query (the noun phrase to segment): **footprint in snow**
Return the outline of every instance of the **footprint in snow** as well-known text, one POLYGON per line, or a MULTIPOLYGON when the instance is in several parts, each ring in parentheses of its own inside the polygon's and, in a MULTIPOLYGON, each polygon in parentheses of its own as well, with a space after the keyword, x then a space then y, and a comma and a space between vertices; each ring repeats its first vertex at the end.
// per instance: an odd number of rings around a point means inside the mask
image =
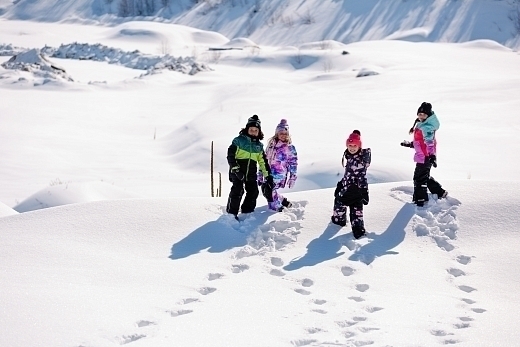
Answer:
POLYGON ((341 271, 344 276, 350 276, 354 274, 356 270, 348 266, 343 266, 342 268, 341 266, 341 271))
POLYGON ((245 264, 233 264, 232 267, 231 271, 234 273, 240 273, 245 271, 249 269, 249 266, 245 264))
POLYGON ((295 288, 297 289, 294 289, 294 291, 300 294, 305 295, 310 295, 311 293, 311 292, 304 289, 299 288, 295 288))
POLYGON ((311 311, 322 314, 327 314, 328 312, 324 310, 320 309, 312 309, 311 311))
POLYGON ((225 274, 219 273, 210 273, 208 276, 208 280, 211 281, 219 279, 225 276, 223 275, 225 274))
POLYGON ((350 300, 352 300, 358 302, 362 302, 366 300, 360 297, 356 297, 352 296, 347 298, 350 300))
POLYGON ((271 257, 270 260, 272 265, 275 266, 280 267, 284 265, 284 263, 282 259, 278 257, 271 257))
POLYGON ((183 315, 188 314, 193 312, 193 310, 189 310, 181 309, 182 310, 178 310, 168 311, 171 317, 178 317, 183 315))
POLYGON ((282 277, 285 276, 285 272, 282 271, 278 269, 271 269, 269 273, 274 276, 282 277))
POLYGON ((203 295, 207 295, 212 293, 216 291, 218 289, 211 287, 203 287, 198 290, 199 293, 203 295))
POLYGON ((465 285, 462 285, 458 286, 459 289, 467 293, 471 293, 472 291, 476 291, 476 289, 472 287, 465 285))
POLYGON ((457 257, 457 260, 460 264, 465 265, 469 264, 471 261, 471 257, 463 255, 461 255, 457 257))
POLYGON ((307 333, 312 334, 313 334, 325 331, 325 330, 322 329, 317 327, 312 327, 310 328, 306 328, 307 333))
POLYGON ((366 311, 370 313, 372 313, 383 310, 385 308, 379 307, 377 307, 369 306, 365 308, 366 311))
POLYGON ((347 320, 343 321, 336 321, 335 323, 341 328, 346 328, 350 327, 359 323, 359 320, 347 320))
POLYGON ((301 285, 304 287, 310 287, 314 285, 314 281, 310 279, 306 278, 301 281, 301 285))
POLYGON ((146 335, 140 334, 133 334, 129 335, 124 335, 117 338, 119 342, 120 345, 123 345, 131 343, 146 337, 146 335))
POLYGON ((451 275, 455 277, 464 276, 467 274, 463 271, 459 269, 455 268, 446 269, 448 270, 446 271, 451 275))
POLYGON ((313 339, 301 339, 299 340, 290 341, 293 346, 301 347, 302 346, 307 346, 313 344, 317 342, 317 340, 313 339))
POLYGON ((136 321, 136 325, 138 328, 145 327, 153 325, 156 325, 157 323, 150 321, 145 320, 141 320, 137 322, 136 321))
POLYGON ((368 290, 369 289, 369 285, 367 284, 357 284, 355 287, 356 290, 360 292, 364 292, 368 290))

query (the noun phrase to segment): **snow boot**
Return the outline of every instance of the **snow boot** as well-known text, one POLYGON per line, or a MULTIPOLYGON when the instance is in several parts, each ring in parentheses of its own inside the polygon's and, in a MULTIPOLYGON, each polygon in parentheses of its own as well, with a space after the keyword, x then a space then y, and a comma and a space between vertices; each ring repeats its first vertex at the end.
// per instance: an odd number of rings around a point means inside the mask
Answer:
POLYGON ((292 207, 292 203, 291 202, 286 199, 288 198, 284 198, 282 202, 281 203, 283 207, 290 208, 292 207))
POLYGON ((339 219, 334 217, 333 215, 331 218, 331 222, 334 224, 338 225, 342 227, 346 226, 346 220, 339 220, 339 219))
POLYGON ((355 239, 359 239, 360 238, 366 234, 366 231, 364 227, 360 226, 354 226, 356 227, 352 227, 352 229, 353 235, 355 239))

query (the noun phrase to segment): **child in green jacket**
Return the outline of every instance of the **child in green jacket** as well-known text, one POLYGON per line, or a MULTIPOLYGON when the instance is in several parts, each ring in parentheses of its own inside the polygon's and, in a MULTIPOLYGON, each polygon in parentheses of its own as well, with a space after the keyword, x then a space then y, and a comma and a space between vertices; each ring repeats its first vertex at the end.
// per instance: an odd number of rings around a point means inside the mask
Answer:
POLYGON ((257 181, 257 172, 259 168, 265 178, 266 184, 272 188, 274 186, 270 168, 267 160, 263 145, 260 141, 265 137, 261 130, 261 123, 257 115, 253 115, 248 121, 245 127, 240 131, 239 136, 235 137, 228 149, 227 156, 227 160, 230 167, 229 174, 229 179, 232 184, 227 204, 226 211, 236 217, 240 209, 241 213, 250 213, 254 211, 259 193, 257 181), (245 189, 246 194, 241 206, 240 205, 245 189))

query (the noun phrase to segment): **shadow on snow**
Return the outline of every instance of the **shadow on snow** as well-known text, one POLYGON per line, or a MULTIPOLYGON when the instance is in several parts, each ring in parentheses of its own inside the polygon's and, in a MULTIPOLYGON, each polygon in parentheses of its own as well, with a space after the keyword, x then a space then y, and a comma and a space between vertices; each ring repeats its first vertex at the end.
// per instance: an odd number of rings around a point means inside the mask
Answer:
MULTIPOLYGON (((361 261, 366 264, 370 264, 378 257, 391 254, 397 254, 397 252, 391 250, 401 243, 404 239, 405 235, 405 229, 415 212, 415 205, 407 203, 401 208, 385 231, 378 235, 375 233, 368 233, 367 236, 372 239, 369 243, 358 248, 350 255, 349 260, 356 261, 361 261)), ((288 271, 296 270, 306 266, 313 266, 340 256, 346 253, 340 251, 344 243, 344 238, 348 237, 351 243, 356 241, 350 240, 351 236, 344 235, 334 236, 342 229, 338 226, 330 223, 319 237, 311 241, 307 247, 307 253, 301 257, 293 260, 283 268, 288 271)))
POLYGON ((259 209, 251 214, 255 218, 247 219, 239 224, 231 215, 224 214, 215 221, 209 222, 196 229, 184 238, 172 245, 171 252, 169 258, 174 260, 188 257, 205 250, 211 253, 217 253, 226 251, 236 247, 241 247, 247 245, 247 239, 250 233, 258 228, 258 226, 265 223, 270 214, 262 209, 259 209))

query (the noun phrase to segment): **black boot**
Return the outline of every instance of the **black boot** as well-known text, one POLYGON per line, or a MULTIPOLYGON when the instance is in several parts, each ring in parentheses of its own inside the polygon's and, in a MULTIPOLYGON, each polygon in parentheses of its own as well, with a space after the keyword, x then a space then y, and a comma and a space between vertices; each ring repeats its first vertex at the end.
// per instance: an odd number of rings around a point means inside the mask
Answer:
POLYGON ((346 220, 339 220, 339 219, 334 217, 333 215, 331 218, 331 222, 334 224, 338 225, 342 227, 346 226, 346 220))
POLYGON ((352 228, 353 235, 355 239, 359 239, 360 238, 366 234, 366 231, 364 227, 360 226, 356 226, 352 228))
POLYGON ((291 202, 286 199, 288 198, 284 198, 282 202, 281 201, 282 206, 287 207, 285 208, 290 208, 292 207, 292 203, 291 202))

